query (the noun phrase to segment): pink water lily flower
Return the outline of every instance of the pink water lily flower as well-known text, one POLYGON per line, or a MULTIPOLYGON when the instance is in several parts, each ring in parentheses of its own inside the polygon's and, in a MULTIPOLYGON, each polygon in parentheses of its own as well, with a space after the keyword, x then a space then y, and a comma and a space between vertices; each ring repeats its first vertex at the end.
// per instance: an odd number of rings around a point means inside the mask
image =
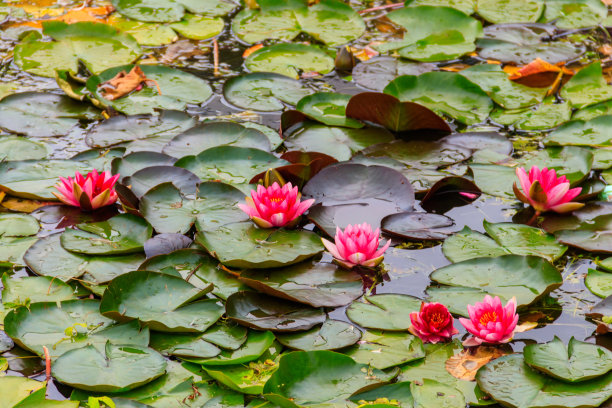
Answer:
POLYGON ((71 177, 66 178, 60 177, 60 182, 54 186, 60 193, 53 193, 59 200, 68 205, 78 207, 88 211, 97 209, 101 207, 107 206, 115 203, 118 197, 114 187, 117 180, 120 176, 118 174, 113 176, 110 172, 106 172, 99 173, 95 169, 84 176, 76 171, 74 179, 71 177))
POLYGON ((453 322, 453 318, 446 306, 440 303, 431 302, 433 303, 422 303, 419 312, 411 312, 410 317, 412 325, 408 330, 413 334, 419 337, 424 343, 433 343, 444 342, 450 340, 454 334, 458 334, 458 330, 454 328, 453 322))
POLYGON ((291 183, 286 183, 281 187, 276 181, 272 185, 266 188, 262 185, 258 185, 256 191, 251 191, 251 197, 245 197, 246 204, 238 204, 239 208, 247 214, 260 228, 285 227, 290 227, 296 225, 299 221, 299 217, 314 203, 314 199, 301 201, 301 195, 298 191, 298 187, 293 187, 291 183))
POLYGON ((377 228, 374 232, 369 224, 363 223, 364 224, 348 225, 344 231, 337 227, 334 244, 326 239, 322 238, 322 242, 327 249, 333 256, 336 262, 345 267, 350 269, 358 265, 369 267, 374 267, 378 265, 382 262, 384 253, 390 245, 391 241, 387 241, 385 245, 379 249, 379 240, 380 230, 377 228))
POLYGON ((581 187, 570 189, 570 183, 565 176, 558 177, 554 169, 543 168, 540 170, 537 166, 533 166, 528 172, 523 168, 516 168, 516 174, 520 182, 520 190, 515 182, 513 186, 514 193, 519 200, 530 205, 535 209, 537 214, 548 211, 553 211, 559 213, 564 213, 576 210, 584 206, 584 204, 571 201, 581 193, 581 187))
POLYGON ((460 322, 473 336, 464 341, 463 346, 475 346, 483 343, 496 344, 507 343, 512 339, 518 320, 518 315, 516 312, 517 302, 515 297, 509 300, 506 306, 502 306, 499 296, 493 297, 486 295, 483 302, 478 302, 474 305, 467 305, 469 319, 459 318, 460 322))

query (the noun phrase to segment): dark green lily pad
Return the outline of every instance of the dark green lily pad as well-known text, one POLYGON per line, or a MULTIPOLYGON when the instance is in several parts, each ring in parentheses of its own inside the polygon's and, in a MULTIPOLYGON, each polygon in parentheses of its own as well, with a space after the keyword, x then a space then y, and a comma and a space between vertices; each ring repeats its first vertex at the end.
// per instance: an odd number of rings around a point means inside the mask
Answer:
POLYGON ((238 348, 232 351, 224 351, 219 355, 213 358, 196 360, 190 360, 206 366, 229 366, 246 363, 257 359, 273 347, 275 342, 275 338, 273 333, 269 331, 255 331, 249 330, 246 341, 238 348))
POLYGON ((367 402, 371 405, 381 408, 386 407, 391 407, 395 404, 391 404, 377 403, 383 399, 391 401, 396 401, 402 406, 412 407, 414 402, 414 401, 410 388, 411 382, 397 382, 399 383, 388 384, 369 390, 355 394, 349 397, 349 400, 356 403, 367 402))
POLYGON ((76 229, 68 229, 61 234, 61 244, 63 248, 71 252, 92 255, 114 255, 134 253, 143 251, 144 242, 152 236, 152 228, 144 219, 130 214, 120 214, 106 221, 94 223, 86 223, 78 224, 76 229))
POLYGON ((430 63, 417 63, 391 57, 374 57, 367 61, 361 62, 353 69, 352 73, 353 79, 356 83, 365 88, 381 92, 387 84, 399 76, 406 75, 419 75, 436 69, 436 64, 430 63))
POLYGON ((86 86, 88 90, 102 106, 109 106, 127 115, 152 114, 155 109, 184 110, 187 104, 201 104, 207 101, 212 94, 212 89, 206 81, 193 75, 176 69, 161 65, 144 65, 140 66, 147 78, 156 81, 162 94, 158 94, 157 87, 143 87, 143 89, 112 101, 105 99, 99 91, 99 85, 115 76, 122 71, 129 72, 134 65, 123 65, 108 69, 95 76, 90 77, 87 81, 86 86))
POLYGON ((422 302, 420 299, 408 295, 390 294, 380 294, 382 295, 365 296, 366 302, 353 302, 347 309, 346 314, 351 321, 363 327, 391 331, 406 331, 411 325, 410 319, 406 317, 411 313, 419 310, 422 302))
MULTIPOLYGON (((39 142, 22 137, 14 136, 0 136, 0 160, 3 161, 26 160, 37 160, 44 159, 48 156, 49 152, 47 145, 39 142)), ((2 119, 2 105, 0 102, 0 122, 2 119)))
POLYGON ((19 305, 29 305, 30 303, 63 301, 76 299, 75 290, 70 286, 60 280, 55 280, 49 277, 24 277, 20 279, 10 278, 6 273, 2 277, 2 283, 3 287, 2 294, 2 301, 4 304, 19 305))
POLYGON ((172 166, 150 166, 142 169, 127 177, 122 180, 122 184, 130 186, 131 193, 137 198, 141 198, 150 190, 159 185, 170 182, 184 194, 194 194, 197 190, 197 186, 200 180, 198 176, 186 169, 172 166))
POLYGON ((352 95, 328 92, 318 92, 313 94, 306 96, 299 101, 296 107, 297 110, 305 115, 312 120, 317 121, 329 126, 336 126, 352 128, 361 128, 365 125, 358 120, 348 118, 345 111, 352 95))
POLYGON ((267 270, 249 270, 241 272, 238 278, 242 282, 259 291, 273 296, 309 305, 315 307, 337 307, 346 305, 363 295, 361 276, 354 272, 344 270, 334 264, 315 261, 307 261, 281 269, 267 270))
POLYGON ((439 240, 447 238, 452 233, 458 231, 457 227, 452 219, 443 215, 420 212, 402 212, 404 213, 392 214, 385 217, 381 222, 381 228, 385 233, 405 239, 424 240, 439 240))
POLYGON ((587 121, 581 120, 574 120, 564 124, 557 129, 548 134, 542 141, 548 145, 558 145, 567 146, 569 145, 599 147, 610 146, 612 137, 610 134, 610 124, 612 120, 612 115, 607 115, 603 116, 599 116, 587 121))
POLYGON ((28 267, 33 270, 36 274, 66 281, 83 276, 84 281, 94 284, 100 284, 108 282, 117 276, 136 269, 145 259, 144 254, 137 254, 114 256, 91 256, 69 252, 62 247, 60 241, 61 232, 40 239, 30 247, 24 256, 24 260, 28 267))
POLYGON ((285 346, 294 349, 306 351, 325 350, 335 350, 350 346, 354 344, 361 339, 361 332, 354 326, 346 322, 335 320, 327 320, 319 327, 315 327, 307 331, 295 333, 280 333, 276 334, 277 340, 285 346))
POLYGON ((379 369, 384 369, 403 364, 418 359, 423 358, 425 355, 423 344, 419 338, 408 333, 398 332, 366 331, 358 345, 353 346, 345 351, 345 354, 349 356, 359 363, 366 364, 379 369))
POLYGON ((458 144, 453 144, 447 137, 434 141, 412 140, 408 141, 398 140, 388 143, 381 143, 364 149, 363 154, 369 157, 386 157, 397 160, 405 165, 419 169, 435 169, 442 165, 449 165, 457 163, 467 159, 472 155, 472 150, 458 144))
POLYGON ((445 256, 452 262, 460 262, 468 259, 484 257, 495 257, 508 254, 523 255, 532 255, 539 256, 551 262, 560 258, 567 251, 567 246, 560 244, 553 235, 543 230, 526 225, 510 223, 490 223, 485 220, 483 225, 490 238, 467 227, 458 233, 446 239, 442 247, 445 256))
POLYGON ((386 86, 383 92, 394 96, 403 102, 409 101, 421 104, 438 113, 447 115, 462 123, 470 125, 479 123, 484 121, 493 107, 493 102, 481 88, 460 74, 449 72, 430 72, 418 76, 406 75, 395 79, 386 86))
POLYGON ((451 313, 467 316, 467 305, 482 301, 484 295, 499 296, 505 304, 510 298, 516 297, 518 307, 531 304, 560 286, 563 281, 559 272, 552 264, 542 258, 534 256, 502 255, 494 258, 488 257, 471 259, 437 269, 429 276, 433 281, 446 286, 440 287, 431 287, 426 290, 430 301, 443 303, 447 305, 451 313))
POLYGON ((160 114, 153 115, 115 116, 97 124, 88 131, 85 141, 90 147, 103 148, 126 142, 131 142, 127 147, 128 152, 143 150, 150 151, 158 151, 150 146, 158 146, 159 151, 171 138, 194 126, 196 122, 193 118, 183 112, 175 111, 162 111, 160 114), (145 148, 140 147, 143 143, 145 148))
POLYGON ((278 364, 275 360, 281 348, 274 345, 263 354, 258 360, 249 362, 248 364, 225 366, 203 366, 206 373, 223 385, 240 393, 258 395, 262 393, 265 384, 272 374, 278 368, 278 364))
POLYGON ((83 62, 90 72, 96 74, 115 66, 131 63, 139 57, 142 52, 137 42, 131 35, 120 32, 107 24, 88 22, 77 22, 73 24, 69 24, 59 21, 46 21, 42 23, 44 34, 51 37, 56 41, 43 41, 38 33, 29 35, 14 49, 15 62, 20 68, 33 74, 54 78, 56 70, 67 70, 78 73, 78 62, 83 62))
POLYGON ((205 333, 201 335, 201 338, 225 350, 236 350, 242 346, 247 340, 248 329, 229 321, 224 322, 215 324, 215 325, 208 329, 205 333))
POLYGON ((476 377, 479 387, 494 399, 508 406, 521 407, 545 407, 550 408, 558 406, 570 408, 597 407, 607 400, 612 392, 612 373, 595 379, 574 384, 570 384, 559 381, 545 374, 541 374, 527 366, 521 354, 511 354, 492 361, 479 370, 476 377))
POLYGON ((279 229, 262 229, 249 222, 244 222, 225 225, 220 227, 216 230, 202 231, 196 235, 196 242, 203 247, 223 264, 234 268, 270 268, 290 265, 304 260, 322 252, 323 246, 318 235, 310 231, 279 229))
POLYGON ((103 316, 99 312, 100 301, 91 299, 80 299, 61 302, 39 303, 33 303, 28 308, 20 307, 9 312, 4 320, 6 333, 21 347, 40 356, 44 356, 43 345, 48 348, 53 360, 70 350, 77 349, 89 344, 104 350, 105 344, 109 341, 114 344, 130 344, 146 347, 149 341, 149 333, 148 329, 141 330, 138 322, 116 325, 114 321, 103 316))
POLYGON ((153 349, 131 345, 113 345, 109 343, 103 352, 92 346, 86 346, 82 348, 69 351, 58 358, 52 367, 52 374, 58 381, 76 388, 92 391, 105 392, 118 392, 127 391, 147 383, 164 374, 166 367, 166 362, 162 356, 153 349))
POLYGON ((227 298, 226 309, 227 316, 231 319, 243 325, 260 330, 269 330, 277 332, 292 332, 296 331, 307 330, 318 324, 324 323, 326 317, 323 308, 316 309, 297 303, 271 297, 261 294, 253 292, 239 292, 227 298))
POLYGON ((593 379, 603 375, 612 370, 612 352, 600 346, 576 340, 572 336, 567 347, 557 336, 551 341, 544 344, 530 344, 525 347, 524 354, 525 363, 534 369, 549 375, 556 379, 575 383, 593 379))
POLYGON ((608 272, 605 272, 593 269, 589 269, 586 277, 584 282, 586 287, 595 295, 600 297, 605 298, 612 295, 612 273, 608 272))
POLYGON ((111 166, 111 172, 114 174, 120 174, 120 180, 131 176, 135 173, 147 167, 168 166, 172 166, 177 160, 177 159, 162 153, 147 151, 141 151, 128 154, 122 157, 113 159, 111 166))
POLYGON ((357 363, 349 357, 335 352, 323 351, 295 351, 281 356, 278 369, 267 382, 263 392, 267 400, 284 407, 295 406, 312 406, 323 403, 342 402, 352 394, 359 391, 390 380, 396 375, 392 372, 388 374, 376 369, 368 369, 368 366, 357 363))
POLYGON ((165 145, 162 152, 171 156, 178 158, 196 154, 210 148, 220 146, 233 146, 258 149, 266 151, 270 151, 270 144, 268 138, 261 132, 257 130, 248 128, 236 123, 230 122, 208 122, 203 124, 196 126, 178 135, 165 145))
POLYGON ((379 143, 394 141, 393 135, 384 129, 378 128, 372 128, 354 129, 342 127, 333 127, 311 122, 306 122, 297 127, 292 129, 290 133, 286 134, 284 144, 290 150, 297 150, 305 152, 323 152, 339 160, 348 160, 353 154, 362 150, 367 147, 379 143))
POLYGON ((246 67, 253 72, 270 72, 280 74, 292 78, 298 78, 301 72, 317 72, 321 74, 326 74, 330 72, 334 69, 334 59, 324 51, 316 47, 300 44, 276 44, 262 48, 249 55, 245 61, 246 67))
POLYGON ((162 354, 167 356, 169 355, 188 358, 208 358, 217 356, 221 351, 218 347, 202 339, 201 334, 175 334, 151 332, 150 347, 158 351, 162 354))
MULTIPOLYGON (((3 98, 0 102, 0 127, 9 131, 32 137, 38 137, 61 136, 69 133, 78 126, 79 119, 97 119, 100 111, 90 106, 78 102, 66 96, 47 93, 25 92, 10 95, 3 98)), ((26 156, 19 160, 28 160, 26 156)), ((41 151, 39 146, 36 151, 41 151)))
POLYGON ((282 110, 286 104, 295 105, 304 97, 314 92, 303 85, 298 81, 279 74, 265 73, 252 73, 232 78, 225 82, 223 90, 224 97, 232 104, 241 108, 267 112, 282 110))
POLYGON ((120 276, 111 281, 103 296, 99 311, 104 315, 119 321, 129 321, 137 318, 144 324, 154 330, 166 332, 203 332, 217 321, 223 313, 223 309, 216 300, 205 299, 207 293, 212 289, 212 284, 204 289, 199 289, 181 278, 162 273, 145 271, 135 271, 120 276))
MULTIPOLYGON (((608 85, 602 73, 602 68, 600 62, 595 62, 582 69, 567 82, 563 87, 561 91, 561 96, 570 101, 573 107, 577 108, 581 108, 612 99, 612 86, 608 85)), ((556 1, 563 2, 561 0, 556 1)))
POLYGON ((196 197, 187 197, 171 183, 163 183, 148 191, 141 199, 140 210, 143 215, 159 233, 187 233, 195 222, 197 230, 214 230, 226 224, 248 220, 248 216, 236 206, 244 201, 244 194, 234 187, 223 183, 205 182, 198 186, 196 197))

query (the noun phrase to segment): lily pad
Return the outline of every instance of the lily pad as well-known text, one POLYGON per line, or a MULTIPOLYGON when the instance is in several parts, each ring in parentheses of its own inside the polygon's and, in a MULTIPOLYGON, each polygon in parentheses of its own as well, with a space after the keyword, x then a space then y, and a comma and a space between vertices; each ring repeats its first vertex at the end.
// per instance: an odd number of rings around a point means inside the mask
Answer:
POLYGON ((334 60, 324 51, 316 47, 300 44, 277 44, 262 48, 249 55, 245 61, 246 67, 253 72, 270 72, 284 75, 291 78, 298 78, 302 72, 317 72, 321 74, 326 74, 330 72, 334 69, 334 60))
POLYGON ((171 166, 178 160, 175 158, 161 153, 146 151, 141 151, 128 154, 122 157, 113 159, 111 166, 111 172, 114 174, 120 174, 120 180, 131 176, 138 171, 151 166, 155 167, 160 166, 171 166))
POLYGON ((459 262, 473 258, 488 257, 495 257, 508 254, 523 255, 532 255, 539 256, 551 262, 561 257, 567 251, 567 246, 560 244, 553 235, 543 230, 525 225, 510 223, 490 223, 485 220, 483 225, 490 238, 467 227, 458 233, 446 239, 443 245, 443 253, 451 262, 459 262))
POLYGON ((3 408, 12 408, 22 400, 37 390, 44 388, 45 383, 27 378, 12 376, 4 376, 0 378, 0 391, 3 396, 3 408))
POLYGON ((107 18, 107 24, 118 29, 119 30, 132 36, 141 46, 160 46, 172 43, 178 39, 178 35, 172 28, 165 24, 143 22, 126 18, 114 13, 107 18))
POLYGON ((40 39, 40 34, 30 34, 19 44, 14 48, 15 63, 22 69, 33 74, 54 78, 56 70, 69 70, 73 72, 78 72, 78 63, 83 62, 92 73, 97 74, 114 66, 131 63, 141 55, 141 50, 137 42, 131 35, 119 32, 117 29, 105 24, 89 22, 80 22, 69 24, 59 21, 46 21, 42 23, 44 34, 51 37, 56 41, 44 41, 40 39))
POLYGON ((166 362, 162 356, 153 349, 131 345, 113 345, 109 343, 103 352, 92 346, 86 346, 82 348, 69 351, 58 358, 52 367, 52 374, 58 381, 76 388, 92 391, 105 392, 118 392, 127 391, 147 383, 164 374, 166 367, 166 362))
POLYGON ((318 92, 313 94, 306 96, 299 101, 296 107, 297 110, 305 115, 312 120, 317 121, 329 126, 336 126, 352 128, 360 128, 365 125, 357 120, 348 118, 345 112, 351 96, 346 94, 327 92, 318 92))
POLYGON ((207 359, 190 360, 206 366, 231 366, 250 362, 257 359, 263 355, 274 346, 275 338, 273 333, 269 331, 255 331, 249 330, 246 341, 238 348, 234 350, 227 350, 215 357, 207 359))
POLYGON ((135 66, 131 65, 123 65, 105 70, 98 75, 92 76, 87 80, 86 87, 96 100, 103 106, 108 106, 127 115, 152 114, 155 109, 184 110, 187 104, 201 104, 207 101, 212 95, 212 89, 206 81, 193 75, 176 69, 161 65, 144 65, 140 66, 147 79, 156 81, 161 94, 158 93, 157 87, 143 87, 143 89, 112 101, 105 99, 99 91, 100 84, 111 79, 123 71, 128 72, 135 66))
POLYGON ((276 334, 277 340, 285 346, 290 348, 304 351, 327 350, 335 350, 350 346, 354 344, 361 339, 361 332, 354 326, 346 322, 335 320, 327 320, 319 327, 315 327, 305 332, 291 333, 280 333, 276 334))
POLYGON ((23 258, 27 250, 36 242, 37 238, 35 237, 0 237, 0 263, 8 263, 9 265, 13 264, 16 266, 24 266, 25 262, 23 258))
POLYGON ((40 231, 40 226, 37 219, 27 214, 13 213, 0 213, 0 237, 15 237, 36 235, 40 231))
POLYGON ((521 354, 511 354, 492 361, 479 370, 476 378, 479 386, 494 399, 506 405, 519 408, 538 407, 550 407, 561 406, 569 408, 588 407, 597 407, 607 400, 612 392, 612 373, 592 380, 571 384, 559 381, 545 374, 541 374, 527 366, 521 354), (522 392, 517 392, 518 388, 522 392))
POLYGON ((612 295, 612 273, 599 271, 600 270, 589 269, 589 270, 585 279, 585 286, 594 294, 600 297, 605 298, 612 295))
POLYGON ((608 13, 606 5, 599 1, 595 0, 554 0, 551 2, 547 2, 543 20, 547 22, 553 21, 556 26, 563 29, 571 29, 589 27, 595 26, 601 23, 606 17, 608 13))
POLYGON ((30 303, 63 301, 76 299, 75 290, 70 286, 62 281, 47 277, 25 277, 20 279, 10 278, 6 273, 2 277, 2 283, 3 287, 2 294, 2 301, 4 304, 19 305, 29 305, 30 303))
POLYGON ((478 14, 486 20, 494 24, 525 22, 536 22, 541 15, 544 9, 544 2, 539 0, 521 0, 511 3, 501 0, 479 0, 475 3, 478 14))
POLYGON ((265 73, 252 73, 232 78, 225 82, 223 90, 224 97, 232 104, 241 108, 269 112, 282 110, 286 104, 295 105, 304 97, 314 92, 303 85, 298 81, 279 74, 265 73))
POLYGON ((400 332, 393 332, 387 333, 380 331, 366 331, 358 345, 353 346, 345 351, 345 354, 349 356, 359 363, 366 364, 379 369, 384 369, 403 364, 418 359, 423 358, 425 355, 423 344, 419 338, 408 333, 400 332))
POLYGON ((270 151, 270 144, 268 138, 261 132, 255 129, 247 128, 239 124, 231 122, 208 122, 192 128, 176 136, 163 147, 162 152, 176 158, 180 158, 198 153, 210 148, 224 145, 258 149, 266 151, 270 151))
POLYGON ((207 40, 220 34, 224 28, 224 21, 220 18, 213 18, 189 14, 185 14, 182 20, 171 24, 170 27, 182 36, 189 39, 198 40, 207 40))
MULTIPOLYGON (((583 108, 594 104, 612 99, 612 86, 608 85, 607 81, 602 74, 601 62, 595 62, 582 69, 567 82, 563 87, 560 93, 563 98, 569 100, 574 108, 583 108)), ((562 0, 555 0, 555 3, 560 2, 561 4, 562 0)))
POLYGON ((142 271, 135 271, 120 276, 111 281, 103 295, 99 311, 104 315, 119 321, 129 321, 137 318, 144 324, 154 330, 166 332, 203 332, 217 321, 223 313, 223 309, 216 300, 208 299, 202 300, 211 289, 212 285, 202 290, 178 277, 156 272, 142 271))
POLYGON ((413 0, 409 3, 405 5, 410 6, 427 5, 436 6, 440 6, 451 7, 460 11, 461 11, 467 15, 470 15, 474 13, 475 6, 476 0, 413 0))
POLYGON ((253 292, 239 292, 227 298, 226 309, 227 316, 231 319, 243 325, 260 330, 269 330, 277 332, 292 332, 296 331, 307 330, 318 324, 324 323, 326 316, 322 308, 316 309, 292 302, 271 297, 253 292))
POLYGON ((406 75, 395 79, 385 87, 384 93, 394 96, 403 102, 409 101, 421 104, 438 113, 447 115, 462 123, 470 125, 479 123, 484 121, 493 107, 493 102, 481 88, 460 74, 449 72, 430 72, 418 76, 406 75))
POLYGON ((552 264, 542 258, 534 256, 504 255, 493 258, 488 257, 471 259, 440 268, 434 271, 430 277, 434 282, 448 286, 427 288, 429 300, 446 304, 452 313, 467 316, 467 305, 482 301, 484 295, 499 296, 505 304, 511 297, 516 297, 518 307, 531 304, 560 286, 563 281, 559 272, 552 264))
MULTIPOLYGON (((99 116, 100 111, 88 105, 82 104, 64 95, 58 95, 49 93, 29 92, 10 94, 0 100, 0 127, 9 131, 32 137, 45 137, 66 135, 79 126, 79 119, 95 119, 99 116)), ((27 157, 23 157, 18 160, 27 160, 27 157)), ((40 153, 40 146, 35 150, 40 153)))
POLYGON ((148 22, 172 22, 180 20, 183 16, 185 11, 183 5, 173 0, 112 0, 113 6, 124 16, 138 20, 148 22))
POLYGON ((182 358, 208 358, 217 356, 221 351, 218 347, 202 339, 201 334, 180 334, 158 333, 155 332, 151 334, 150 347, 158 351, 162 354, 167 356, 170 355, 182 358))
POLYGON ((273 346, 267 351, 256 361, 252 361, 247 364, 217 367, 213 366, 204 366, 206 373, 219 382, 229 388, 241 393, 258 395, 262 393, 264 385, 278 366, 277 362, 273 361, 281 348, 273 346), (277 352, 274 354, 270 353, 271 349, 277 352))
POLYGON ((490 116, 492 121, 499 124, 513 127, 517 129, 533 131, 534 130, 545 130, 552 129, 570 120, 571 114, 571 107, 568 102, 560 103, 552 103, 552 100, 546 99, 543 103, 530 108, 513 110, 494 110, 490 116))
POLYGON ((587 121, 581 120, 573 120, 564 124, 557 129, 548 134, 542 141, 547 145, 576 146, 606 147, 611 145, 612 136, 610 136, 610 122, 612 119, 612 115, 607 115, 603 116, 599 116, 587 121))
MULTIPOLYGON (((44 159, 49 155, 49 150, 45 144, 22 137, 14 136, 0 136, 0 161, 29 160, 35 160, 44 159)), ((0 103, 0 122, 2 115, 2 108, 0 103)))
POLYGON ((309 305, 315 307, 337 307, 346 305, 363 295, 361 276, 354 272, 344 270, 334 264, 315 261, 307 261, 280 269, 268 270, 247 270, 240 273, 238 279, 247 285, 261 292, 277 297, 309 305))
POLYGON ((392 214, 382 219, 381 228, 385 233, 405 239, 424 240, 438 240, 447 238, 452 233, 458 231, 457 227, 452 219, 443 215, 420 212, 402 212, 404 213, 392 214))
POLYGON ((161 184, 170 183, 178 189, 184 194, 190 195, 196 193, 198 184, 200 180, 198 176, 186 169, 172 166, 153 166, 146 167, 123 179, 122 183, 129 186, 132 194, 138 199, 145 195, 148 191, 161 184))
POLYGON ((204 248, 226 266, 238 268, 270 268, 290 265, 304 260, 322 252, 323 248, 319 236, 313 232, 301 230, 271 229, 261 229, 249 222, 228 224, 215 230, 202 231, 196 235, 196 242, 204 248))
POLYGON ((381 92, 387 84, 399 76, 406 75, 419 75, 423 73, 432 71, 436 69, 436 64, 432 63, 419 63, 395 58, 382 56, 384 57, 375 57, 359 63, 352 71, 353 80, 362 87, 376 91, 381 92))
POLYGON ((418 6, 414 7, 407 7, 388 13, 387 17, 393 22, 406 28, 407 32, 402 40, 388 43, 378 46, 379 51, 384 52, 392 50, 399 50, 399 54, 403 57, 425 62, 440 61, 459 57, 476 49, 474 42, 482 33, 482 26, 480 22, 455 9, 448 7, 418 6))
POLYGON ((61 244, 66 250, 82 254, 95 255, 114 255, 134 253, 143 251, 144 242, 152 236, 152 228, 146 221, 139 217, 129 214, 120 214, 104 222, 78 224, 76 229, 68 229, 63 232, 61 236, 61 244))
POLYGON ((281 356, 278 369, 267 382, 264 388, 264 396, 270 401, 283 407, 298 406, 311 406, 324 403, 340 402, 359 390, 391 380, 394 376, 393 372, 389 374, 376 369, 368 369, 368 366, 357 363, 350 357, 330 351, 297 351, 281 356))
POLYGON ((365 328, 376 329, 391 331, 406 331, 411 325, 410 319, 406 317, 412 312, 419 311, 422 301, 419 299, 408 295, 390 294, 379 294, 381 295, 365 296, 366 302, 353 302, 348 308, 346 312, 348 318, 353 322, 365 328))
POLYGON ((525 347, 524 354, 525 363, 532 368, 549 375, 556 379, 575 383, 593 379, 608 373, 612 368, 612 352, 600 346, 576 340, 572 336, 567 347, 557 336, 551 341, 544 344, 530 344, 525 347))

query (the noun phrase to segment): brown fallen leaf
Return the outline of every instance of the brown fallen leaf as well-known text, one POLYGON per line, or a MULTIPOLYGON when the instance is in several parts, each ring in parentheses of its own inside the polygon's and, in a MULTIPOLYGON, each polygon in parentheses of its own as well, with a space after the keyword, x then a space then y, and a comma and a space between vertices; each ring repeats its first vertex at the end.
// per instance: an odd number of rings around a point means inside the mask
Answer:
POLYGON ((33 200, 11 197, 4 199, 1 203, 2 207, 14 211, 25 213, 30 213, 42 207, 49 205, 57 205, 59 202, 48 202, 33 200))
POLYGON ((391 34, 395 37, 402 38, 407 29, 400 25, 395 23, 386 16, 382 16, 374 20, 374 23, 377 29, 378 30, 383 33, 387 33, 391 34))
POLYGON ((174 43, 169 45, 166 49, 160 60, 164 63, 169 63, 178 59, 187 59, 196 56, 205 54, 201 48, 194 44, 189 40, 180 40, 174 43))
POLYGON ((150 86, 155 85, 160 95, 162 94, 157 81, 147 78, 141 68, 136 64, 129 73, 122 71, 118 73, 115 77, 98 85, 101 95, 108 100, 116 100, 134 91, 139 90, 145 85, 150 86))
POLYGON ((608 56, 612 55, 612 45, 610 44, 604 44, 597 50, 602 54, 608 56))
POLYGON ((59 15, 55 15, 55 11, 52 18, 14 23, 5 26, 6 28, 13 27, 20 27, 24 26, 31 27, 35 29, 42 29, 42 23, 49 21, 59 21, 71 24, 79 22, 91 22, 106 23, 106 18, 114 11, 114 7, 110 5, 105 6, 78 8, 66 10, 62 8, 59 15))
POLYGON ((540 88, 547 88, 557 84, 563 76, 567 76, 567 79, 574 74, 574 71, 561 66, 551 64, 537 57, 535 60, 520 68, 507 66, 503 70, 510 74, 509 79, 513 81, 529 87, 540 88))
POLYGON ((484 365, 491 361, 507 354, 502 348, 494 346, 482 346, 472 349, 467 349, 449 358, 445 363, 445 367, 448 372, 456 378, 463 380, 471 381, 475 380, 476 372, 484 365))

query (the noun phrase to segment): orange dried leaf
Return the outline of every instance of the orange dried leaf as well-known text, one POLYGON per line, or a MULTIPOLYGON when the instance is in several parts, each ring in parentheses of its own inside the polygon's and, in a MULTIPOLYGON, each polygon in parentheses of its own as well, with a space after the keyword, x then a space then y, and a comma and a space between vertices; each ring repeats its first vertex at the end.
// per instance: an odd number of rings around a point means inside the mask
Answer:
POLYGON ((154 85, 156 86, 159 94, 161 95, 161 91, 156 81, 148 78, 146 76, 140 67, 135 65, 129 73, 122 71, 109 80, 98 85, 101 95, 108 100, 115 100, 124 96, 136 90, 140 90, 145 85, 149 86, 154 85))
POLYGON ((245 50, 243 54, 243 58, 246 58, 256 51, 262 48, 263 48, 263 44, 257 44, 245 50))
POLYGON ((538 58, 510 74, 509 79, 526 86, 538 88, 546 88, 551 86, 560 79, 557 78, 565 75, 574 75, 573 71, 566 68, 551 64, 539 58, 538 58))
POLYGON ((107 5, 109 6, 79 8, 71 9, 64 13, 65 9, 52 9, 57 11, 52 13, 53 17, 40 20, 29 21, 11 24, 7 27, 18 27, 25 26, 37 29, 42 29, 42 23, 48 21, 59 21, 71 24, 79 22, 93 22, 106 23, 106 18, 114 11, 114 7, 107 5))
POLYGON ((463 351, 449 358, 445 363, 445 367, 448 372, 456 378, 469 381, 474 381, 477 370, 489 362, 502 356, 508 354, 499 347, 491 346, 478 346, 475 350, 469 349, 463 351))
POLYGON ((604 44, 599 48, 599 52, 604 55, 608 56, 612 55, 612 45, 610 44, 604 44))
POLYGON ((2 207, 6 208, 10 210, 25 213, 30 213, 42 207, 49 205, 57 205, 57 202, 48 202, 33 200, 11 197, 7 198, 1 203, 2 207))

